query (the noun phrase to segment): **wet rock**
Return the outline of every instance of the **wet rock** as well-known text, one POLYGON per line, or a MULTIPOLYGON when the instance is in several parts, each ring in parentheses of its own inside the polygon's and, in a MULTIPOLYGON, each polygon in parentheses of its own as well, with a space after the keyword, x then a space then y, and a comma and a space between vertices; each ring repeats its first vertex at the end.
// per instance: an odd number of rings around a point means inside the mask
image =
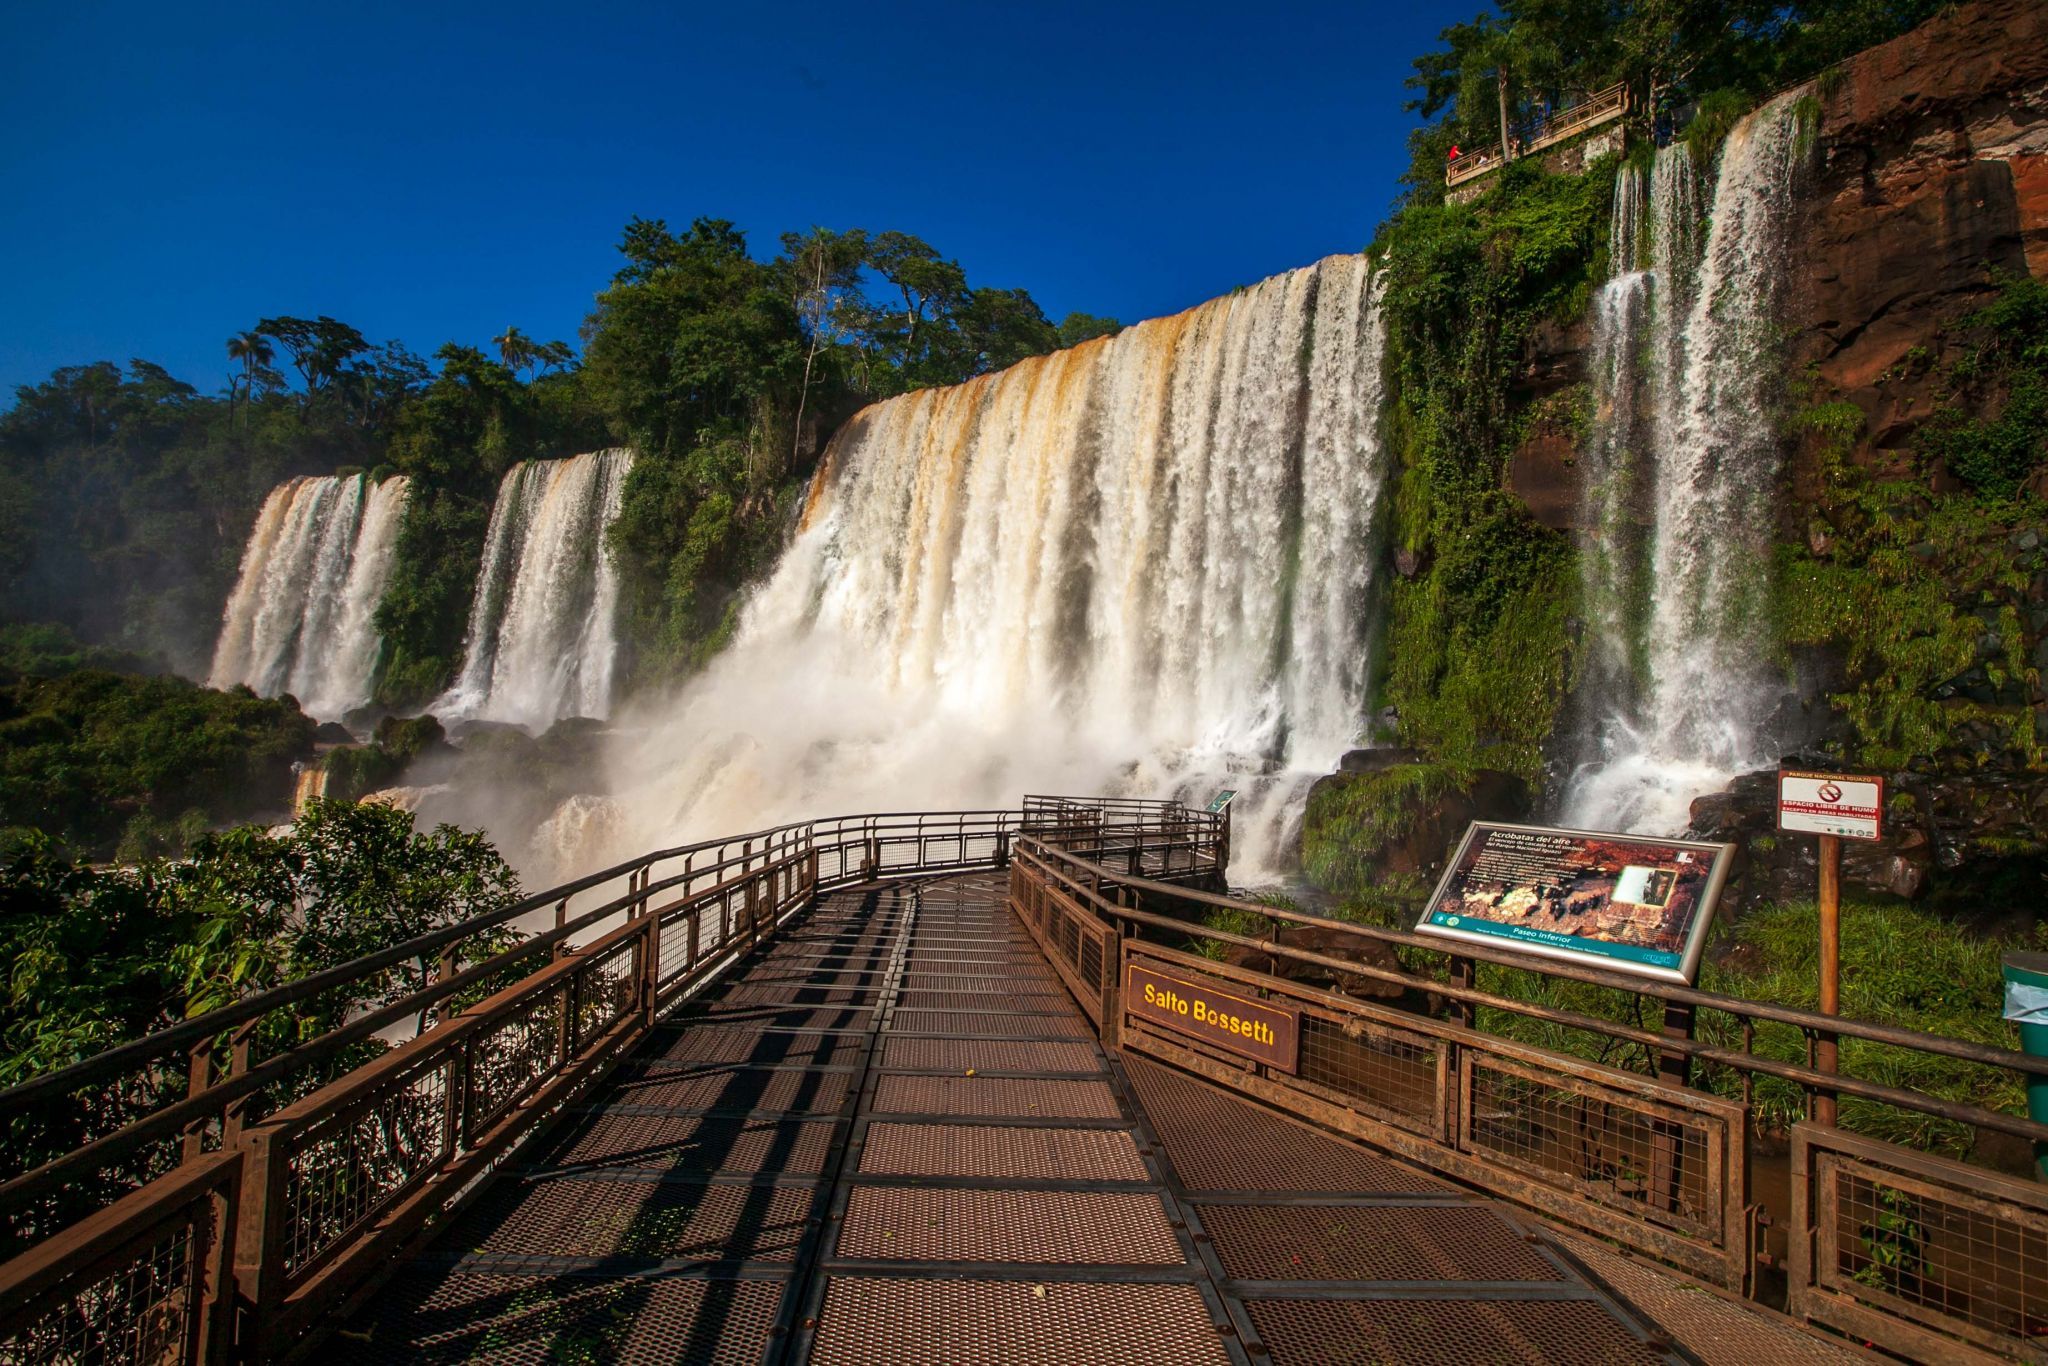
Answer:
POLYGON ((528 740, 532 738, 525 728, 512 723, 469 719, 458 719, 449 724, 445 730, 446 738, 455 744, 466 745, 479 740, 489 743, 500 737, 507 738, 516 736, 520 740, 528 740))
POLYGON ((1415 749, 1395 746, 1359 748, 1346 752, 1340 761, 1339 771, 1359 773, 1380 771, 1393 766, 1417 763, 1421 758, 1421 752, 1415 749))
POLYGON ((1527 818, 1533 805, 1529 786, 1513 773, 1477 769, 1466 786, 1432 798, 1417 798, 1403 794, 1423 790, 1423 765, 1394 763, 1372 771, 1341 771, 1319 780, 1311 791, 1310 810, 1312 817, 1330 794, 1356 784, 1389 784, 1392 790, 1388 804, 1398 808, 1377 845, 1355 851, 1359 861, 1375 868, 1382 875, 1420 874, 1433 877, 1440 870, 1456 842, 1474 820, 1516 821, 1527 818))
MULTIPOLYGON (((1974 916, 2005 912, 2012 898, 1998 888, 2048 874, 2048 774, 1982 763, 1980 754, 1965 770, 1948 777, 1915 772, 1887 774, 1887 808, 1880 842, 1843 841, 1843 885, 1852 894, 1886 894, 1908 900, 1930 900, 1974 916)), ((1738 908, 1775 900, 1811 900, 1817 887, 1817 838, 1780 832, 1776 827, 1776 772, 1766 769, 1737 779, 1724 791, 1703 796, 1692 803, 1690 834, 1739 846, 1729 897, 1738 908)), ((1987 744, 1996 744, 1996 730, 1987 726, 1987 744)), ((2031 917, 2034 906, 2020 908, 2031 917)))
MULTIPOLYGON (((1421 993, 1394 983, 1360 974, 1345 973, 1248 947, 1232 945, 1223 959, 1226 963, 1360 999, 1421 1005, 1421 993)), ((1391 945, 1337 928, 1289 923, 1281 925, 1273 941, 1282 945, 1392 971, 1403 970, 1391 945)))
POLYGON ((446 743, 446 732, 436 717, 428 714, 410 718, 388 716, 379 722, 375 732, 376 743, 394 753, 408 759, 442 748, 446 743))
POLYGON ((389 714, 388 708, 373 704, 348 710, 342 717, 341 724, 353 735, 366 735, 372 732, 380 720, 389 714))
POLYGON ((1552 529, 1572 529, 1580 524, 1582 481, 1576 461, 1575 443, 1565 433, 1547 432, 1531 436, 1518 447, 1509 460, 1509 486, 1537 522, 1552 529))
POLYGON ((356 743, 354 734, 343 724, 330 721, 321 723, 314 731, 313 741, 316 746, 350 745, 356 743))

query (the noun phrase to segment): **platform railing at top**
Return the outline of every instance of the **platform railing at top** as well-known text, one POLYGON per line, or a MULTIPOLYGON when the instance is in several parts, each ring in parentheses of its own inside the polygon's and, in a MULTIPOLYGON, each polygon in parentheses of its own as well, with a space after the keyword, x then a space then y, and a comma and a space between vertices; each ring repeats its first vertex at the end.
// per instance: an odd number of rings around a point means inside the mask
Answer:
POLYGON ((1902 1083, 1933 1064, 1979 1068, 1986 1083, 2048 1075, 2048 1061, 1994 1046, 1810 1011, 1324 917, 1160 882, 1023 835, 1010 860, 1010 903, 1109 1043, 1152 1055, 1740 1293, 1777 1296, 1758 1271, 1769 1210, 1752 1196, 1750 1164, 1761 1089, 1792 1089, 1806 1111, 1790 1123, 1790 1197, 1775 1212, 1785 1228, 1783 1299, 1793 1314, 1918 1360, 2048 1359, 2048 1188, 1924 1150, 1958 1129, 2042 1144, 2048 1127, 2015 1114, 1936 1096, 1902 1083), (1131 964, 1300 1013, 1299 1056, 1292 1071, 1211 1046, 1132 1012, 1120 991, 1131 964), (1635 1023, 1481 988, 1478 965, 1514 970, 1530 996, 1608 991, 1643 1004, 1635 1023), (1816 1044, 1826 1038, 1857 1041, 1872 1075, 1819 1069, 1816 1044), (1920 1146, 1859 1135, 1815 1118, 1830 1101, 1896 1137, 1919 1132, 1920 1146), (1756 1052, 1762 1032, 1803 1040, 1803 1061, 1756 1052), (1305 969, 1349 986, 1342 994, 1293 980, 1305 969), (1215 914, 1266 933, 1236 933, 1191 918, 1215 914), (1287 931, 1317 930, 1315 949, 1285 943, 1287 931))
MULTIPOLYGON (((1629 107, 1627 86, 1623 82, 1591 95, 1571 107, 1512 131, 1514 154, 1517 158, 1545 150, 1585 131, 1623 116, 1629 107)), ((1453 187, 1498 168, 1504 161, 1501 144, 1491 144, 1448 162, 1446 169, 1446 185, 1453 187)))
POLYGON ((823 890, 876 878, 1002 867, 1018 831, 1173 878, 1217 873, 1221 823, 1170 802, 1036 798, 1033 809, 874 814, 818 820, 657 852, 193 1019, 0 1093, 12 1118, 80 1095, 126 1094, 106 1129, 0 1184, 0 1207, 18 1254, 0 1267, 0 1361, 271 1360, 311 1341, 310 1329, 363 1295, 394 1256, 544 1123, 590 1087, 677 1002, 717 978, 823 890), (264 1050, 277 1020, 339 998, 358 1002, 339 1027, 264 1050))

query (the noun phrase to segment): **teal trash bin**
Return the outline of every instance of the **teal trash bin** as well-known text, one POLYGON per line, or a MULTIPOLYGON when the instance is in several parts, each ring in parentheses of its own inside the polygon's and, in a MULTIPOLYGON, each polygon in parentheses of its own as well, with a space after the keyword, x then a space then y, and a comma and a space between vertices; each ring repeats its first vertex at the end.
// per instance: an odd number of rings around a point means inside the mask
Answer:
MULTIPOLYGON (((2005 1018, 2018 1024, 2022 1051, 2033 1057, 2048 1057, 2048 952, 2015 952, 2006 954, 2001 962, 2006 989, 2005 1018)), ((2048 1076, 2030 1075, 2026 1079, 2029 1117, 2037 1123, 2048 1123, 2048 1076)), ((2035 1144, 2037 1178, 2048 1182, 2048 1144, 2035 1144)))

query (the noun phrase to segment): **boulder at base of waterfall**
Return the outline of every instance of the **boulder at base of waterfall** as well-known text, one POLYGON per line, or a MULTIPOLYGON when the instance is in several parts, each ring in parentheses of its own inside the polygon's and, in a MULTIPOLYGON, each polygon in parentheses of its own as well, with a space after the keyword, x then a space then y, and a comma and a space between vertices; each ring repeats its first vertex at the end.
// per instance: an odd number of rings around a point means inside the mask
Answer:
POLYGON ((1512 773, 1485 769, 1462 771, 1443 764, 1396 762, 1375 769, 1343 771, 1322 778, 1312 787, 1304 823, 1303 858, 1312 880, 1330 890, 1349 892, 1393 878, 1435 877, 1452 849, 1474 820, 1514 821, 1526 818, 1532 807, 1528 785, 1512 773))
POLYGON ((1421 751, 1412 748, 1393 746, 1374 746, 1347 751, 1339 761, 1339 771, 1353 773, 1376 772, 1398 765, 1413 764, 1422 761, 1421 751))
MULTIPOLYGON (((1440 1003, 1434 994, 1364 974, 1349 973, 1244 946, 1230 945, 1223 961, 1235 966, 1266 973, 1315 988, 1425 1014, 1434 1014, 1440 1003)), ((1403 970, 1392 946, 1336 926, 1282 924, 1273 939, 1280 945, 1392 971, 1403 970)))
MULTIPOLYGON (((1848 893, 1926 900, 1973 920, 1997 919, 2011 908, 2013 886, 2037 886, 2048 865, 2048 775, 2012 770, 1987 770, 1957 775, 1890 773, 1881 841, 1843 840, 1842 881, 1848 893)), ((1777 830, 1777 770, 1762 770, 1736 778, 1723 791, 1702 796, 1692 804, 1689 835, 1739 846, 1727 899, 1737 909, 1770 902, 1809 901, 1817 894, 1818 837, 1777 830)))

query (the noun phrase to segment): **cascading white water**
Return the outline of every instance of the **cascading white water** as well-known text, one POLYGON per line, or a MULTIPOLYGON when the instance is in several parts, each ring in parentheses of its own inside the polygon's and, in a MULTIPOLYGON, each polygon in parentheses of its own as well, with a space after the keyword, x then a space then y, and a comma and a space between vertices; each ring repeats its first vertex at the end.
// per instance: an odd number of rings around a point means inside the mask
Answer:
MULTIPOLYGON (((1647 423, 1613 403, 1604 413, 1595 451, 1649 446, 1649 459, 1605 457, 1609 463, 1647 472, 1653 521, 1639 582, 1601 584, 1618 610, 1603 614, 1597 595, 1589 627, 1612 635, 1598 651, 1633 662, 1634 687, 1615 687, 1601 741, 1602 757, 1575 775, 1565 815, 1575 825, 1658 833, 1683 831, 1693 798, 1723 786, 1733 775, 1771 762, 1769 720, 1785 698, 1786 682, 1770 665, 1766 604, 1779 451, 1770 416, 1780 357, 1774 334, 1794 192, 1805 157, 1799 125, 1802 91, 1793 91, 1752 113, 1732 131, 1723 149, 1706 240, 1701 248, 1692 169, 1679 146, 1661 153, 1651 184, 1650 336, 1636 384, 1652 403, 1647 423)), ((1626 527, 1609 527, 1604 512, 1596 525, 1595 561, 1627 562, 1626 527)), ((1617 394, 1632 387, 1626 374, 1611 379, 1617 394)))
POLYGON ((244 551, 238 580, 226 607, 208 681, 216 689, 245 684, 264 696, 292 693, 310 715, 335 719, 368 700, 380 642, 373 616, 387 584, 409 483, 403 476, 372 485, 365 476, 295 478, 275 488, 265 501, 244 551))
POLYGON ((616 448, 562 460, 525 462, 506 473, 492 514, 470 618, 463 669, 457 683, 432 709, 443 716, 511 722, 538 729, 569 716, 604 717, 609 713, 617 646, 615 623, 619 583, 615 564, 604 543, 605 531, 617 517, 632 453, 616 448))
POLYGON ((1584 510, 1589 532, 1581 558, 1589 650, 1582 685, 1603 698, 1630 692, 1634 665, 1629 617, 1641 567, 1634 527, 1640 495, 1638 372, 1657 274, 1643 263, 1645 178, 1639 167, 1623 166, 1615 179, 1609 278, 1595 293, 1592 301, 1589 373, 1595 416, 1582 461, 1584 510))
POLYGON ((831 444, 796 540, 744 616, 740 638, 623 757, 624 843, 667 840, 825 810, 1011 804, 1026 790, 1139 792, 1205 801, 1220 787, 1237 788, 1233 874, 1253 880, 1277 871, 1308 783, 1330 770, 1363 729, 1374 523, 1381 489, 1379 290, 1363 257, 1334 257, 1191 310, 951 388, 913 393, 858 413, 831 444))

